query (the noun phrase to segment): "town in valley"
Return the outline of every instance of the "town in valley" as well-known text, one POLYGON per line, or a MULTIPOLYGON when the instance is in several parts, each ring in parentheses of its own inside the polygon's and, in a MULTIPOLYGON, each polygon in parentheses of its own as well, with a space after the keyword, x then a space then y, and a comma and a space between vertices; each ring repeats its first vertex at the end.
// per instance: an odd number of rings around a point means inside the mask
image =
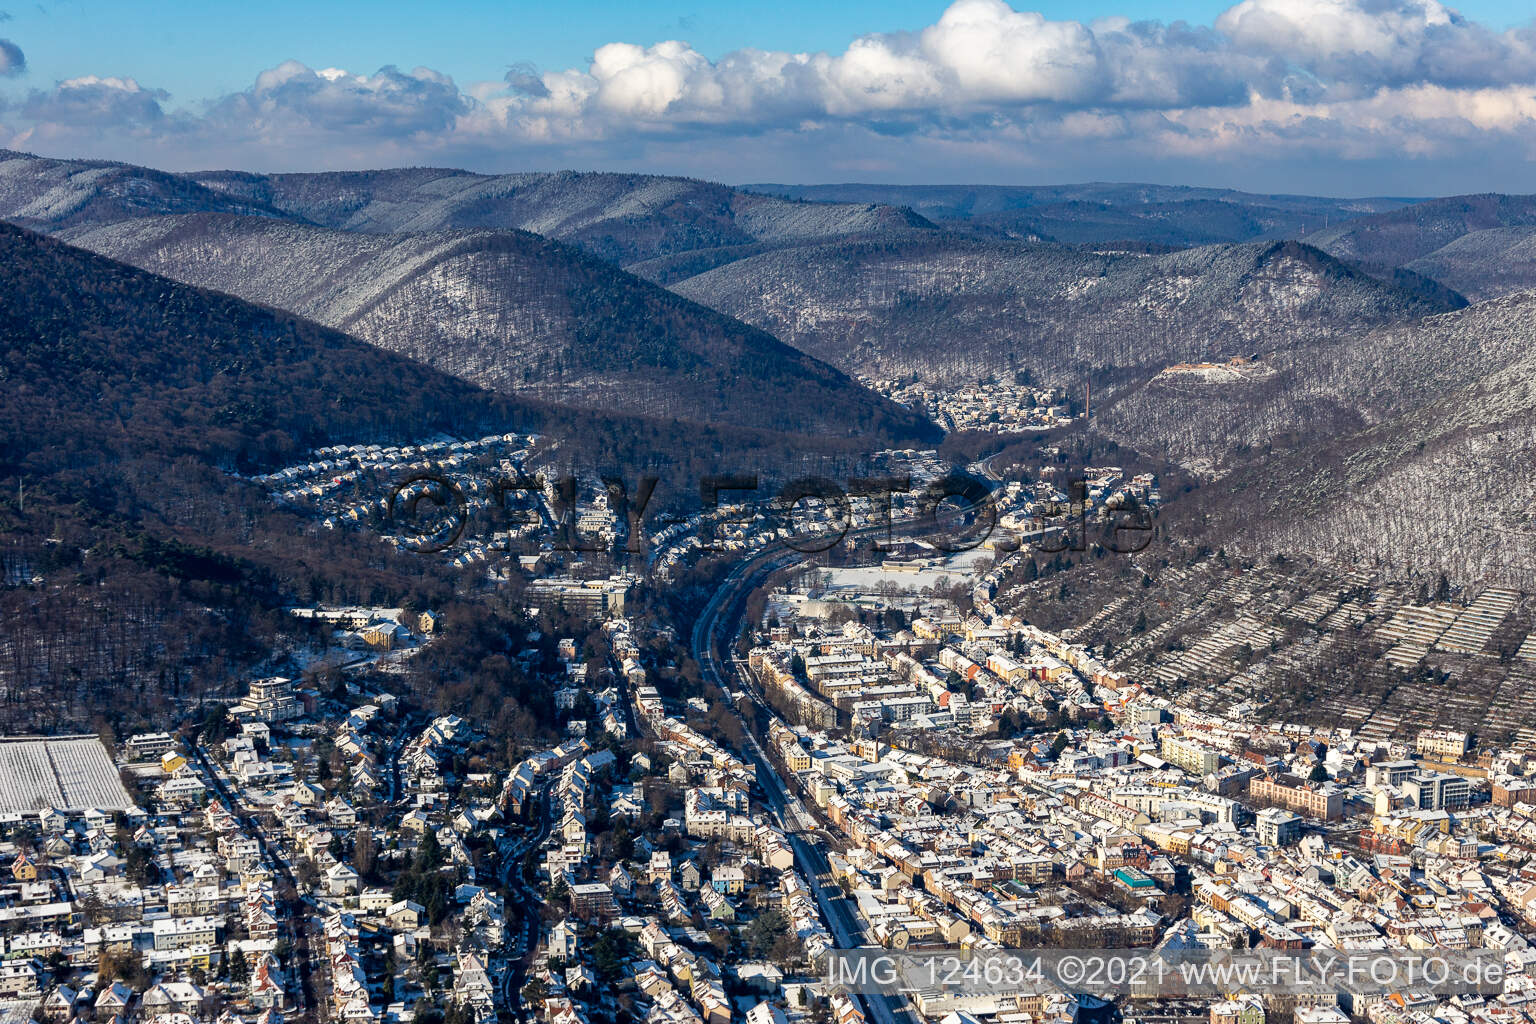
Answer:
MULTIPOLYGON (((652 523, 627 521, 596 481, 532 489, 516 526, 494 520, 486 473, 550 471, 537 435, 331 449, 257 480, 273 501, 302 509, 314 530, 375 532, 399 547, 421 542, 369 488, 386 477, 457 474, 471 530, 430 554, 480 588, 514 590, 531 627, 517 657, 550 700, 525 731, 499 732, 412 682, 412 669, 472 623, 430 607, 296 606, 273 673, 183 708, 167 729, 0 740, 0 815, 5 841, 3 1008, 18 1019, 423 1022, 750 1024, 1009 1024, 1094 1019, 1108 1007, 1127 1020, 1408 1024, 1522 1021, 1536 993, 1536 735, 1528 724, 1536 650, 1530 596, 1494 586, 1468 590, 1298 559, 1246 564, 1222 552, 1106 551, 1093 531, 1126 507, 1157 517, 1161 480, 1117 465, 1082 468, 1075 527, 1066 473, 996 483, 987 532, 957 546, 902 493, 891 504, 810 502, 791 523, 754 500, 652 523), (1017 949, 1497 950, 1508 970, 1499 993, 1473 996, 1342 988, 1299 998, 1240 992, 1219 1000, 1103 999, 1059 986, 873 994, 846 991, 826 976, 830 953, 861 948, 977 955, 1017 949), (1278 699, 1304 676, 1325 689, 1314 702, 1278 699), (687 585, 704 589, 682 616, 665 595, 687 585), (588 543, 553 544, 546 526, 563 522, 588 543), (1493 685, 1508 701, 1463 699, 1493 685)), ((888 452, 888 465, 932 480, 943 467, 934 452, 888 452)))

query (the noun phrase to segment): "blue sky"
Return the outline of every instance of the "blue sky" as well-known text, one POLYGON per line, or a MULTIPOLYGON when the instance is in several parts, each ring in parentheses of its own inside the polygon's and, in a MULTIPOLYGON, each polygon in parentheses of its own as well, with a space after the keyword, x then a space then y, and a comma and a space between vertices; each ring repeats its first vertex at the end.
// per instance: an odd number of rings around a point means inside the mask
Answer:
POLYGON ((217 166, 306 169, 401 163, 450 163, 490 170, 571 167, 689 173, 726 180, 1043 181, 1128 178, 1355 194, 1521 188, 1536 149, 1536 35, 1529 6, 1486 0, 1446 7, 1434 0, 1132 0, 1084 5, 1053 2, 743 2, 705 7, 690 3, 327 3, 195 4, 182 1, 24 4, 0 0, 0 144, 56 155, 111 157, 178 168, 217 166))

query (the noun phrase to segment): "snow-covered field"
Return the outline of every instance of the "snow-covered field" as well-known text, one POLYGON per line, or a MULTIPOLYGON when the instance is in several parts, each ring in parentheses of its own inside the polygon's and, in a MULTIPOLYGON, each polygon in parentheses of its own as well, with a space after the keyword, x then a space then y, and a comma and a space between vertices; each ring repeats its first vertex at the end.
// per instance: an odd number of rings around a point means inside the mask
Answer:
POLYGON ((49 808, 65 811, 80 811, 92 808, 107 810, 129 810, 135 806, 120 779, 118 771, 100 740, 96 736, 0 738, 0 813, 33 811, 49 808))
POLYGON ((864 591, 873 592, 883 584, 889 584, 902 591, 909 592, 919 591, 941 583, 964 583, 977 568, 993 557, 994 552, 978 547, 937 562, 926 568, 915 570, 908 568, 899 569, 876 566, 831 569, 824 571, 824 577, 828 578, 828 589, 837 592, 864 591))

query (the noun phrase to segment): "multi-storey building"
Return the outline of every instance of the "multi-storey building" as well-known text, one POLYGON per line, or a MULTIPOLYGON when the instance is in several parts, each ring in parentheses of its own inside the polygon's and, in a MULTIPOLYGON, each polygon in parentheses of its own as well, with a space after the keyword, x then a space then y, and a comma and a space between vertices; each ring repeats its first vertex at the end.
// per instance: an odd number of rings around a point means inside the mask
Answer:
POLYGON ((1338 788, 1327 783, 1313 784, 1289 775, 1255 777, 1249 784, 1249 795, 1258 801, 1277 805, 1307 816, 1327 820, 1338 820, 1343 814, 1343 794, 1338 788))

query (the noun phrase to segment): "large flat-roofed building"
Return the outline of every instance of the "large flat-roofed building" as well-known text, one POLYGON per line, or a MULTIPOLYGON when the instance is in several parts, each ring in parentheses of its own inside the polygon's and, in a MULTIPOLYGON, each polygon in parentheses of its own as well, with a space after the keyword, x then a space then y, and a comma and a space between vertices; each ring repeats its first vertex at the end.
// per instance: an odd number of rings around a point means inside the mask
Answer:
POLYGON ((1419 768, 1416 762, 1409 760, 1389 761, 1371 765, 1366 771, 1366 783, 1369 788, 1394 787, 1400 786, 1405 780, 1418 773, 1419 768))
POLYGON ((1222 756, 1219 751, 1203 743, 1186 737, 1168 736, 1162 740, 1159 753, 1162 758, 1193 774, 1204 775, 1216 772, 1221 766, 1222 756))
POLYGON ((126 747, 131 756, 146 761, 158 761, 164 753, 175 750, 176 740, 168 732, 136 734, 128 739, 126 747))
POLYGON ((581 581, 568 577, 553 577, 529 582, 525 591, 525 601, 531 606, 552 606, 571 613, 591 617, 623 614, 629 587, 628 581, 621 579, 610 579, 581 581))
POLYGON ((1402 788, 1407 799, 1420 810, 1451 810, 1465 808, 1470 804, 1471 786, 1468 780, 1458 775, 1447 773, 1429 773, 1411 777, 1404 782, 1402 788))
POLYGON ((1256 832, 1260 843, 1270 846, 1286 846, 1300 839, 1303 831, 1302 819, 1296 813, 1278 808, 1265 808, 1256 815, 1256 832))
POLYGON ((608 885, 600 883, 580 883, 569 886, 572 911, 574 915, 585 920, 596 918, 605 920, 617 915, 618 907, 612 890, 608 885))

